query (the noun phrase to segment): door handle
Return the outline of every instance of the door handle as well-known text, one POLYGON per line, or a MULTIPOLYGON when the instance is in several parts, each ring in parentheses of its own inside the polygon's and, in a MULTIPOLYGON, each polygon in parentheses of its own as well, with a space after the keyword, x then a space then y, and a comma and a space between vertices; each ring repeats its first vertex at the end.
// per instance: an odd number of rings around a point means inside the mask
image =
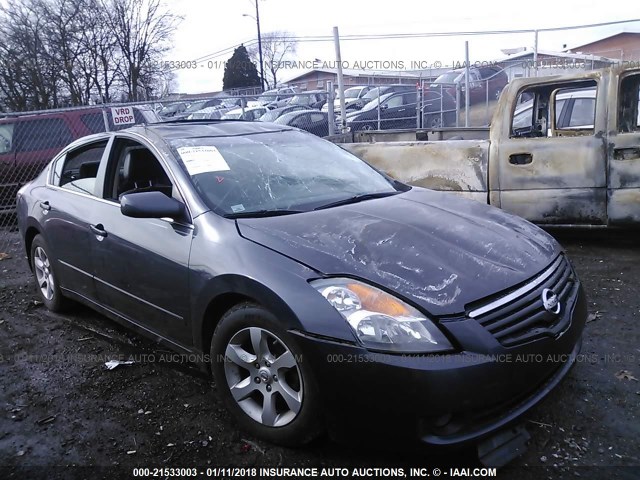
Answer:
POLYGON ((614 148, 614 160, 625 160, 640 159, 640 147, 629 147, 627 148, 614 148))
POLYGON ((42 201, 41 203, 40 201, 40 206, 43 210, 47 211, 51 210, 51 205, 50 207, 49 201, 42 201))
POLYGON ((92 233, 94 233, 96 236, 103 237, 103 238, 107 236, 107 233, 102 224, 98 224, 96 225, 90 225, 89 227, 92 233))
POLYGON ((528 153, 521 153, 519 154, 513 154, 509 156, 509 163, 515 165, 524 165, 532 163, 532 154, 528 153))

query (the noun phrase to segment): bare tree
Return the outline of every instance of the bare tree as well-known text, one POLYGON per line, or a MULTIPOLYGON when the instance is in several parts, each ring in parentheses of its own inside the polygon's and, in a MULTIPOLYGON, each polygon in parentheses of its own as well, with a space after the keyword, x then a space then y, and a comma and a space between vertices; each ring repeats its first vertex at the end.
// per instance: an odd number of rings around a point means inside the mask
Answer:
POLYGON ((42 11, 42 5, 39 1, 25 0, 11 0, 5 4, 0 4, 0 57, 2 64, 0 71, 0 91, 4 98, 3 103, 11 110, 19 111, 33 109, 49 108, 58 106, 58 93, 61 87, 58 69, 54 65, 54 54, 48 41, 46 31, 46 19, 42 11))
POLYGON ((172 14, 157 0, 6 0, 0 2, 0 103, 3 109, 14 111, 33 110, 87 104, 95 96, 108 103, 125 91, 127 100, 138 100, 163 91, 176 78, 160 60, 170 47, 170 39, 181 17, 172 14))
POLYGON ((129 100, 136 101, 145 96, 144 83, 149 73, 160 60, 163 54, 170 49, 170 40, 182 17, 173 14, 166 10, 159 0, 103 0, 106 8, 112 13, 107 18, 113 34, 117 40, 122 57, 122 61, 120 73, 124 83, 127 87, 129 100))
MULTIPOLYGON (((263 65, 265 72, 265 82, 269 88, 275 88, 278 83, 277 73, 285 66, 284 61, 295 55, 297 47, 297 41, 292 33, 284 31, 274 31, 261 35, 262 50, 263 56, 263 65)), ((259 71, 259 52, 258 45, 256 44, 247 48, 251 59, 258 64, 259 71)))
POLYGON ((87 7, 84 22, 82 41, 85 47, 84 55, 79 60, 82 72, 86 78, 91 79, 88 83, 88 94, 94 93, 102 103, 112 102, 112 88, 118 87, 120 54, 115 36, 108 25, 107 17, 108 13, 101 5, 100 0, 85 0, 87 7))

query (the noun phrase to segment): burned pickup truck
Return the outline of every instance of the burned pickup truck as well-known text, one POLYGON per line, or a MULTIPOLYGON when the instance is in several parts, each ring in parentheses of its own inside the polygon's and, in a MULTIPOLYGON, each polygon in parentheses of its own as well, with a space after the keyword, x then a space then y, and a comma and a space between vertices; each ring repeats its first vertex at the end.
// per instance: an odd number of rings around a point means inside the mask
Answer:
MULTIPOLYGON (((343 147, 395 178, 404 182, 437 190, 446 190, 496 206, 539 224, 610 226, 640 223, 640 116, 639 111, 640 69, 625 70, 612 68, 574 75, 516 79, 507 86, 500 98, 489 129, 444 129, 437 132, 412 132, 413 140, 387 141, 394 133, 360 132, 352 135, 356 143, 344 143, 343 147), (437 141, 448 136, 456 139, 437 141)), ((394 140, 402 139, 402 132, 396 132, 394 140)))

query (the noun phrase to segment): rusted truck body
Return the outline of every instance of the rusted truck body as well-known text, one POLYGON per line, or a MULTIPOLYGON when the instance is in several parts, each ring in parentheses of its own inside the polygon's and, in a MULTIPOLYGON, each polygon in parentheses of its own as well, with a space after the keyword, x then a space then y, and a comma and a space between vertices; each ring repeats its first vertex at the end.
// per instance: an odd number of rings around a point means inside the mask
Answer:
POLYGON ((516 79, 507 86, 500 98, 489 129, 448 129, 437 132, 360 132, 355 143, 346 143, 342 146, 381 170, 404 182, 437 190, 445 190, 496 206, 539 224, 613 226, 640 223, 640 116, 638 110, 640 87, 640 69, 612 69, 585 72, 577 75, 516 79), (571 98, 576 117, 566 118, 567 98, 571 98), (590 99, 578 101, 572 93, 590 90, 590 99), (523 105, 529 105, 530 115, 527 109, 523 119, 523 105), (458 139, 443 141, 448 135, 458 139))

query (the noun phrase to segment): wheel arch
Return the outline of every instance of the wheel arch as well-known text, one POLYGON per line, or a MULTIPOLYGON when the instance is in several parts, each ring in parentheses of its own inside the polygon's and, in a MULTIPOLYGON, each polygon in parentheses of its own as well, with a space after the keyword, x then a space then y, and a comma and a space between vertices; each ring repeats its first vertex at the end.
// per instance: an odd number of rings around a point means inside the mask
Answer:
POLYGON ((253 279, 239 275, 229 274, 217 277, 208 284, 199 295, 195 305, 192 324, 194 345, 199 350, 205 353, 209 351, 212 337, 216 327, 225 313, 235 306, 242 303, 254 303, 267 309, 280 321, 284 329, 300 329, 301 325, 296 315, 284 299, 273 290, 265 285, 253 279))
POLYGON ((31 248, 34 238, 38 235, 42 235, 42 229, 40 225, 34 219, 30 218, 27 222, 23 240, 29 266, 30 269, 32 269, 31 254, 31 248))

